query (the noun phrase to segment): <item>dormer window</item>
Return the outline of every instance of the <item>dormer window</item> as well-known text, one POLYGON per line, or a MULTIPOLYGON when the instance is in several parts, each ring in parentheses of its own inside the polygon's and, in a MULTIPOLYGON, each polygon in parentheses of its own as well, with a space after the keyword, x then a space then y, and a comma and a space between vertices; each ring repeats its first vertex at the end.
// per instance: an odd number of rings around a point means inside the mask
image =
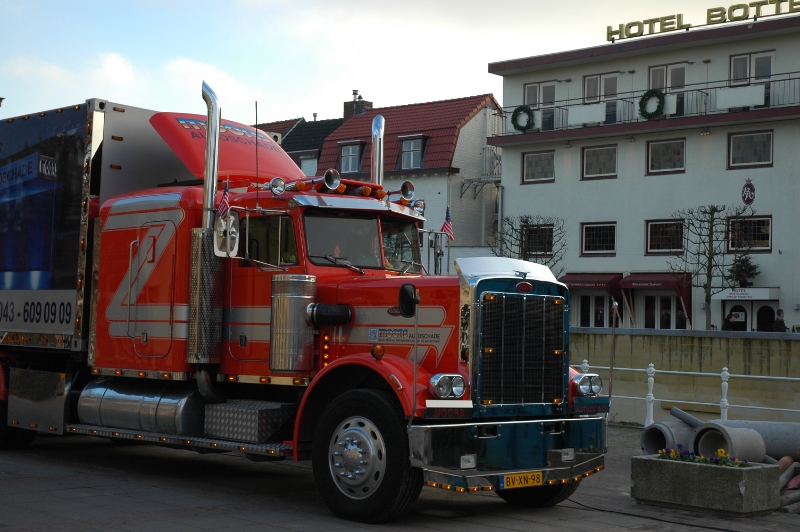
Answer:
POLYGON ((359 171, 359 145, 350 145, 341 147, 341 173, 354 173, 359 171))
POLYGON ((422 139, 415 139, 413 140, 406 140, 402 142, 402 169, 415 169, 421 167, 422 139))
POLYGON ((397 168, 404 170, 418 169, 422 168, 426 147, 427 135, 422 134, 400 135, 399 137, 401 152, 397 168))

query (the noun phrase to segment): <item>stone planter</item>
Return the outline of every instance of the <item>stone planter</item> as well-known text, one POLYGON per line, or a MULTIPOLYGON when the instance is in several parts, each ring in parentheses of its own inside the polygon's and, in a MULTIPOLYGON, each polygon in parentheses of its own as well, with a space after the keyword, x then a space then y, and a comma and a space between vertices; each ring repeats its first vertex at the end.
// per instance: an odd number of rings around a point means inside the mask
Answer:
POLYGON ((699 510, 727 515, 746 516, 770 513, 778 509, 780 505, 778 486, 779 470, 777 465, 753 464, 749 467, 737 468, 674 461, 662 459, 657 456, 637 456, 632 458, 631 471, 631 495, 638 503, 682 509, 699 510))

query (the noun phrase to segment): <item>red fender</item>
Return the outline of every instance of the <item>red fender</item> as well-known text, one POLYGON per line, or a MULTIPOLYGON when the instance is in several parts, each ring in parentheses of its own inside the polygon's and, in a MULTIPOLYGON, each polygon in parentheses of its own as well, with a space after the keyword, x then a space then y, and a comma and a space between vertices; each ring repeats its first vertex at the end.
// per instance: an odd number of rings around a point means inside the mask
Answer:
MULTIPOLYGON (((315 376, 309 387, 304 395, 299 407, 295 425, 293 441, 294 449, 294 459, 299 461, 299 445, 303 423, 303 417, 307 411, 307 401, 314 393, 316 387, 325 382, 327 376, 347 366, 356 366, 368 368, 381 376, 395 393, 402 407, 404 416, 408 417, 412 411, 413 379, 413 364, 406 359, 390 355, 384 356, 380 361, 368 354, 357 354, 344 357, 333 361, 315 376)), ((415 417, 424 416, 425 400, 430 397, 427 384, 431 376, 429 372, 418 366, 417 371, 417 403, 415 417)))

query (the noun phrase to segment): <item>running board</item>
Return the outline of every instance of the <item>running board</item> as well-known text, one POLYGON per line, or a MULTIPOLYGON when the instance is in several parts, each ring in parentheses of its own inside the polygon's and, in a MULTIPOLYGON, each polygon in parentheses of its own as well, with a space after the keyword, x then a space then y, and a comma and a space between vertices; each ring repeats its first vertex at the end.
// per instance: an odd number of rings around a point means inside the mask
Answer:
POLYGON ((67 434, 77 434, 136 441, 159 445, 165 445, 198 451, 205 450, 223 452, 242 452, 248 454, 264 456, 278 460, 292 457, 293 445, 289 443, 262 443, 234 442, 225 440, 201 437, 180 436, 176 435, 114 428, 82 424, 69 424, 67 428, 67 434))

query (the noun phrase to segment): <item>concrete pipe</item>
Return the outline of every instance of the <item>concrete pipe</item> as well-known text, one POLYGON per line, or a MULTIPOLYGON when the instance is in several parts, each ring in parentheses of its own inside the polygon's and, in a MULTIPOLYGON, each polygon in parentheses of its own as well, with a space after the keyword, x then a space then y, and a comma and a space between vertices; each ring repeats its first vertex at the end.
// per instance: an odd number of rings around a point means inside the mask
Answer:
POLYGON ((662 422, 655 423, 647 427, 642 431, 640 439, 641 449, 645 455, 650 455, 657 454, 660 450, 668 448, 673 449, 677 449, 678 444, 683 445, 684 449, 689 450, 689 445, 693 431, 692 427, 680 421, 662 422))
POLYGON ((703 422, 697 418, 691 415, 676 407, 671 407, 670 414, 688 425, 693 428, 699 427, 703 422))
POLYGON ((723 449, 729 456, 737 458, 742 461, 761 463, 766 455, 766 448, 764 440, 760 434, 754 430, 745 428, 731 428, 712 423, 704 423, 693 432, 690 448, 697 456, 704 456, 708 458, 717 456, 718 449, 723 449))
POLYGON ((731 428, 748 428, 760 433, 765 442, 768 456, 779 459, 785 456, 790 456, 795 461, 800 462, 800 423, 757 421, 727 421, 716 420, 711 422, 731 428))

